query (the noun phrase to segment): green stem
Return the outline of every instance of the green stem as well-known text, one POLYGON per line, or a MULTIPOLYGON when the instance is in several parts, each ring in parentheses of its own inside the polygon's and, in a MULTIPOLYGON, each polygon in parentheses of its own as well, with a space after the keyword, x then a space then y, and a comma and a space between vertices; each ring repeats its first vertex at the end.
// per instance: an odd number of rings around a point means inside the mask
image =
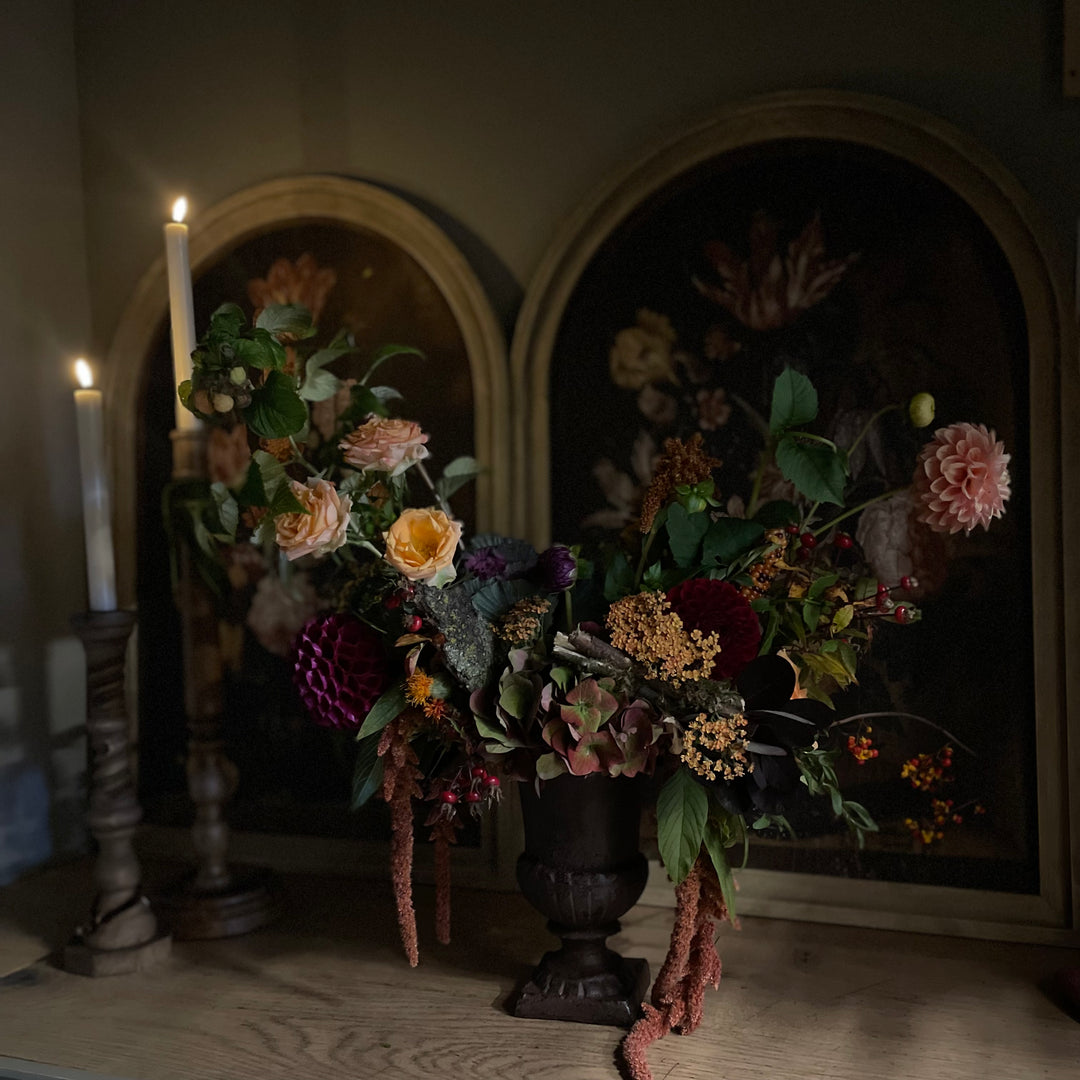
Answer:
POLYGON ((814 531, 813 535, 816 537, 828 531, 850 516, 858 513, 870 505, 884 500, 907 490, 906 486, 891 489, 865 501, 846 511, 814 531))
POLYGON ((648 554, 654 540, 658 532, 658 522, 654 519, 653 524, 643 544, 635 575, 634 584, 635 589, 639 588, 646 564, 648 554))
POLYGON ((895 403, 886 406, 880 409, 868 419, 848 449, 847 452, 849 456, 853 453, 855 449, 866 435, 873 424, 884 415, 889 412, 895 410, 900 409, 901 405, 895 403))
POLYGON ((746 511, 747 518, 752 519, 756 513, 765 471, 771 456, 772 444, 771 439, 759 456, 759 464, 754 477, 753 485, 746 511))
POLYGON ((568 589, 564 592, 566 623, 566 630, 568 634, 573 632, 574 628, 572 597, 572 589, 568 589))
POLYGON ((801 430, 788 432, 789 435, 795 438, 821 444, 826 446, 835 452, 838 451, 837 445, 831 440, 822 436, 801 430))
POLYGON ((293 458, 295 462, 303 467, 310 476, 320 476, 319 471, 304 457, 293 436, 289 436, 289 440, 293 451, 293 458))
POLYGON ((857 721, 882 718, 892 718, 914 720, 926 725, 936 730, 961 749, 974 757, 978 757, 974 751, 944 727, 919 715, 900 712, 886 711, 876 711, 857 714, 836 720, 829 725, 829 730, 857 721))

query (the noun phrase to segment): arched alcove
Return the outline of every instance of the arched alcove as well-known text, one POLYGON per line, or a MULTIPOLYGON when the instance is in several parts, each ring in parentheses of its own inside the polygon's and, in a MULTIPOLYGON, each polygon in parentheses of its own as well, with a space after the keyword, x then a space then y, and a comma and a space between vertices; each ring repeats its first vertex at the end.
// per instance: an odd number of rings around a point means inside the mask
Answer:
MULTIPOLYGON (((980 710, 1009 737, 988 771, 1006 779, 1020 823, 1003 819, 1003 843, 1016 845, 1015 866, 971 865, 952 883, 901 859, 845 880, 822 865, 803 874, 751 869, 743 877, 746 912, 977 934, 1038 936, 1033 927, 1064 927, 1072 921, 1076 841, 1069 831, 1066 657, 1077 633, 1067 588, 1072 580, 1069 483, 1075 481, 1075 431, 1061 429, 1065 403, 1076 400, 1075 334, 1068 306, 1067 274, 1031 201, 1005 169, 971 139, 937 118, 894 102, 837 91, 773 94, 727 107, 629 163, 571 215, 545 255, 527 291, 510 352, 515 413, 515 529, 537 544, 575 540, 582 509, 571 505, 594 481, 594 458, 658 403, 629 395, 647 383, 609 373, 608 349, 641 307, 667 318, 676 288, 660 274, 678 274, 688 320, 668 320, 673 350, 685 345, 673 336, 690 325, 702 356, 700 297, 692 285, 705 242, 722 240, 744 258, 752 213, 788 209, 793 220, 775 222, 781 252, 822 206, 842 208, 822 224, 838 259, 865 243, 858 283, 865 293, 843 305, 840 289, 823 338, 821 371, 866 347, 867 290, 881 284, 886 271, 870 265, 883 220, 893 216, 885 242, 907 252, 904 274, 920 264, 911 251, 933 248, 932 227, 944 222, 942 245, 954 244, 936 266, 938 282, 926 291, 941 317, 923 369, 948 404, 990 413, 1013 449, 1015 497, 1007 529, 971 563, 1003 573, 1000 605, 986 587, 964 636, 937 628, 934 678, 944 682, 955 665, 955 696, 968 695, 967 722, 975 724, 980 710), (968 346, 987 344, 986 365, 977 348, 958 345, 963 313, 950 307, 957 298, 973 305, 968 346), (1009 726, 995 678, 1019 701, 1014 731, 1009 726), (980 633, 988 636, 986 671, 965 660, 965 650, 978 650, 980 633), (955 278, 967 268, 979 278, 964 290, 955 278), (906 232, 901 213, 923 214, 906 232), (942 368, 941 357, 957 363, 955 372, 942 368)), ((611 466, 624 502, 635 481, 628 452, 611 466)), ((686 396, 684 367, 656 400, 686 396)), ((875 369, 883 381, 905 387, 886 355, 875 369)), ((723 350, 716 346, 709 362, 737 364, 723 350)), ((755 357, 749 336, 733 345, 755 357)))
MULTIPOLYGON (((197 332, 203 331, 214 308, 229 300, 252 312, 252 282, 302 291, 273 299, 305 300, 303 279, 328 274, 311 294, 322 309, 319 343, 346 328, 358 343, 357 371, 346 357, 336 365, 341 376, 359 373, 372 351, 390 341, 421 348, 426 358, 406 357, 381 369, 379 378, 404 392, 403 409, 430 431, 435 470, 459 454, 473 454, 484 468, 474 492, 465 489, 453 503, 471 529, 509 529, 509 393, 503 332, 476 275, 462 253, 430 218, 397 194, 354 179, 303 175, 258 184, 192 216, 190 245, 197 332)), ((190 810, 182 779, 185 736, 178 626, 169 586, 168 541, 161 524, 160 493, 168 480, 174 391, 168 339, 168 297, 164 259, 157 259, 141 280, 119 323, 106 364, 115 480, 118 580, 121 603, 140 607, 140 751, 143 795, 150 823, 180 825, 190 810)), ((291 833, 296 857, 327 869, 338 858, 356 867, 366 858, 356 843, 365 830, 347 811, 349 751, 302 722, 289 689, 285 664, 248 640, 240 610, 223 642, 244 650, 227 689, 224 731, 228 753, 240 767, 241 785, 232 806, 235 855, 271 862, 276 852, 243 829, 291 833), (321 837, 320 847, 301 837, 321 837)), ((161 837, 157 838, 183 851, 187 841, 183 833, 161 837)))

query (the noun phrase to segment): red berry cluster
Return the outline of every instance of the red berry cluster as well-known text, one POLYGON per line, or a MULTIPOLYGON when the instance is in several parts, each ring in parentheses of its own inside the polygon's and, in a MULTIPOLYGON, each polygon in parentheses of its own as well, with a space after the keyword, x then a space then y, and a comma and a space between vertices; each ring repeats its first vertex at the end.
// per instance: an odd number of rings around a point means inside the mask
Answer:
MULTIPOLYGON (((872 739, 866 734, 862 734, 857 737, 853 735, 848 736, 847 749, 859 766, 863 765, 868 761, 879 757, 879 749, 874 747, 872 739)), ((866 732, 872 731, 871 727, 866 727, 866 732)))
POLYGON ((878 612, 883 615, 891 615, 897 623, 904 625, 915 621, 921 616, 918 610, 913 604, 907 603, 897 604, 890 595, 894 590, 898 590, 909 593, 918 587, 918 580, 909 575, 904 575, 897 586, 889 586, 880 581, 877 587, 876 594, 876 607, 878 612))
POLYGON ((488 772, 484 766, 479 763, 460 767, 450 780, 437 782, 437 790, 434 795, 441 804, 443 813, 448 817, 453 817, 461 806, 468 806, 471 812, 478 815, 482 804, 496 802, 501 796, 501 783, 498 777, 488 772))

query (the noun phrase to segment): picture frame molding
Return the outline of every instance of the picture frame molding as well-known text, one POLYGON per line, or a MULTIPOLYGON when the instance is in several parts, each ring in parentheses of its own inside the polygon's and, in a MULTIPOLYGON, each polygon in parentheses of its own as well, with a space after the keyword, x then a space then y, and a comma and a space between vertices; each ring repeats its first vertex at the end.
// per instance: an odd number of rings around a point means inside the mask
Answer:
MULTIPOLYGON (((1006 257, 1022 299, 1028 331, 1032 469, 1017 480, 1030 486, 1032 513, 1032 595, 1034 622, 1041 634, 1034 656, 1040 893, 1035 895, 858 880, 752 869, 743 872, 742 911, 752 914, 983 937, 1080 943, 1080 669, 1064 662, 1080 645, 1080 605, 1064 602, 1076 594, 1080 500, 1070 497, 1080 477, 1080 374, 1070 275, 1045 218, 1010 172, 972 138, 934 115, 887 99, 838 90, 774 93, 727 106, 654 145, 603 182, 567 219, 547 250, 527 290, 511 344, 510 359, 514 411, 514 531, 541 549, 551 543, 550 434, 551 402, 550 365, 562 317, 577 284, 603 243, 642 202, 688 171, 728 152, 785 139, 844 141, 890 154, 928 173, 958 195, 980 217, 1006 257)), ((643 902, 672 902, 662 869, 656 864, 643 902)))

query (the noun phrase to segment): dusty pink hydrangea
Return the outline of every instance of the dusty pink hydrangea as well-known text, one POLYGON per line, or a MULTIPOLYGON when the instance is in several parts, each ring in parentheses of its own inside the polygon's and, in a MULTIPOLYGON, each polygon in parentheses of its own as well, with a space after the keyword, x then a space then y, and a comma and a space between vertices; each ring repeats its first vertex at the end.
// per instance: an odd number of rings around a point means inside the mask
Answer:
POLYGON ((1010 479, 1007 466, 1010 458, 995 433, 984 426, 964 422, 938 429, 918 456, 913 482, 915 494, 921 506, 917 519, 937 532, 954 534, 962 530, 968 534, 978 524, 987 530, 993 519, 1001 517, 1010 494, 1010 479))
POLYGON ((875 577, 891 587, 897 587, 905 577, 914 582, 908 590, 914 599, 924 599, 938 592, 944 584, 948 559, 946 538, 920 525, 917 518, 922 508, 913 491, 906 489, 889 498, 872 504, 862 511, 855 536, 875 577))
POLYGON ((281 657, 288 656, 298 632, 317 614, 318 599, 314 588, 306 574, 297 574, 286 581, 274 574, 266 574, 257 584, 245 622, 260 644, 270 652, 281 657))

